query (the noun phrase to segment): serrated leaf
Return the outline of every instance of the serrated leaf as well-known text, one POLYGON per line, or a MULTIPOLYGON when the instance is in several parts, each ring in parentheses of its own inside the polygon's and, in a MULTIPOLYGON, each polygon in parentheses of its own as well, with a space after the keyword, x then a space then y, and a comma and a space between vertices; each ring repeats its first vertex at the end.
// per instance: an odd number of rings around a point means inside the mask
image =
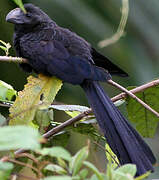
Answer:
POLYGON ((125 165, 124 165, 115 170, 116 173, 121 172, 125 174, 128 174, 132 176, 133 178, 135 175, 137 170, 136 165, 132 164, 127 164, 125 165))
POLYGON ((39 144, 40 138, 40 136, 37 130, 30 127, 22 126, 9 126, 5 127, 1 127, 0 132, 0 149, 1 151, 10 150, 15 150, 20 148, 32 150, 35 150, 40 148, 40 142, 39 144))
POLYGON ((60 166, 54 164, 51 164, 47 165, 44 169, 44 170, 48 170, 56 173, 62 175, 67 174, 67 171, 63 168, 60 166))
POLYGON ((70 168, 70 172, 71 171, 73 176, 77 175, 77 174, 79 171, 83 163, 83 161, 87 159, 88 155, 88 146, 87 146, 83 148, 76 153, 72 158, 70 162, 70 166, 69 164, 70 168))
POLYGON ((11 108, 10 109, 10 116, 11 120, 10 121, 10 125, 25 124, 29 124, 34 118, 36 110, 41 106, 38 104, 42 104, 47 107, 52 103, 57 93, 60 89, 62 85, 62 81, 54 77, 48 77, 40 74, 38 78, 31 76, 28 78, 28 82, 25 86, 24 90, 18 93, 18 97, 17 97, 15 102, 11 108), (42 102, 41 100, 42 98, 42 102))
POLYGON ((44 148, 39 151, 42 155, 48 155, 52 157, 59 158, 61 158, 65 160, 70 161, 71 160, 71 156, 69 152, 63 148, 61 147, 53 147, 51 148, 44 148))
POLYGON ((22 10, 25 14, 26 12, 26 11, 22 2, 22 0, 13 0, 22 10))
MULTIPOLYGON (((142 136, 147 137, 153 137, 156 131, 156 129, 158 125, 159 119, 152 113, 146 109, 140 104, 137 101, 130 97, 128 97, 126 98, 128 114, 130 121, 134 124, 136 128, 142 136)), ((150 105, 154 110, 159 111, 159 100, 158 102, 159 96, 159 86, 155 86, 147 89, 142 92, 136 94, 136 96, 143 100, 146 104, 150 105)), ((130 86, 129 89, 131 89, 130 86)))
POLYGON ((41 180, 71 180, 73 179, 69 176, 52 176, 44 178, 41 180))
POLYGON ((2 126, 6 125, 7 121, 5 117, 4 116, 0 114, 0 126, 2 126))
POLYGON ((5 100, 10 101, 15 97, 16 97, 17 93, 17 91, 13 89, 13 87, 12 86, 8 84, 3 81, 0 80, 0 100, 3 101, 5 100))
POLYGON ((82 163, 92 171, 94 172, 98 179, 99 180, 104 180, 104 177, 103 179, 102 175, 95 166, 91 163, 87 161, 85 161, 82 163))
POLYGON ((13 168, 13 164, 12 164, 8 162, 1 162, 0 160, 0 179, 3 180, 8 180, 10 175, 13 168))

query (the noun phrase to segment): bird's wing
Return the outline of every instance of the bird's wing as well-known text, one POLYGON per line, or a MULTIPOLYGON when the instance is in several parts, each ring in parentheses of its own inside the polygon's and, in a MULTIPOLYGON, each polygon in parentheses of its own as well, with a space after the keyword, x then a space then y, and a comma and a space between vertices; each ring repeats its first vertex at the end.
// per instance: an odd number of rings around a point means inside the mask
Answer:
POLYGON ((85 59, 75 56, 71 55, 69 52, 60 41, 54 40, 49 40, 45 41, 43 40, 39 41, 35 40, 29 40, 25 41, 25 38, 21 43, 20 45, 22 53, 29 61, 29 63, 36 72, 50 75, 55 76, 61 79, 66 82, 74 84, 81 84, 85 79, 99 81, 105 81, 110 78, 110 76, 108 72, 101 68, 95 66, 85 59))
POLYGON ((108 70, 111 75, 116 75, 124 77, 126 77, 129 75, 121 69, 116 65, 112 63, 109 59, 98 52, 93 48, 92 49, 92 57, 94 62, 96 66, 101 67, 107 70, 108 70))

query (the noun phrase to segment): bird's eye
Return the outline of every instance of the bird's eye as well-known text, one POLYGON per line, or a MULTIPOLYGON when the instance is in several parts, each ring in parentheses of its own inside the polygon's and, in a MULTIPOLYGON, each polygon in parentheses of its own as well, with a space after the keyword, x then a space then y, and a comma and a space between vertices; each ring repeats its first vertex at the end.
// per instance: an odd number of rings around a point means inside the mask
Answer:
POLYGON ((24 14, 27 16, 25 17, 29 17, 27 18, 31 17, 31 14, 29 13, 24 14))

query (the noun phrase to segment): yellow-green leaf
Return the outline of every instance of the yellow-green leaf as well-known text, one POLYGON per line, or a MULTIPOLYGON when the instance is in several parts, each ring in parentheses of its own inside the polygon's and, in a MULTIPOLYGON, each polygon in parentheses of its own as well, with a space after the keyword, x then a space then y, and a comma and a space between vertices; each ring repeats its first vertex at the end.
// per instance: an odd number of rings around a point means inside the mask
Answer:
POLYGON ((16 90, 14 90, 12 86, 8 84, 3 81, 0 80, 0 101, 11 101, 16 98, 17 93, 16 90))
POLYGON ((22 0, 13 0, 22 10, 25 14, 26 12, 26 11, 22 2, 22 0))
POLYGON ((45 107, 50 106, 50 105, 53 101, 57 93, 60 89, 62 85, 62 81, 54 77, 48 77, 40 74, 38 78, 32 76, 28 77, 28 82, 25 86, 24 90, 19 92, 15 102, 11 108, 10 109, 10 125, 27 124, 31 123, 31 122, 34 118, 36 110, 40 107, 44 106, 45 107))
POLYGON ((118 158, 117 157, 111 149, 109 145, 106 143, 105 147, 106 151, 106 156, 109 162, 112 166, 112 168, 116 169, 114 168, 118 167, 119 163, 120 165, 118 158))

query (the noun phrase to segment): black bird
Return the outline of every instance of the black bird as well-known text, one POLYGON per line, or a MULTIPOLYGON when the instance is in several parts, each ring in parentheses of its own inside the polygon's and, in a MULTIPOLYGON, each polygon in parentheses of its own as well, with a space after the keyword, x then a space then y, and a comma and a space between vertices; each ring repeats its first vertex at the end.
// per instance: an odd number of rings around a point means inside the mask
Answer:
POLYGON ((98 52, 85 40, 69 30, 59 26, 46 14, 39 8, 31 4, 25 4, 24 6, 27 12, 26 14, 18 7, 7 14, 6 21, 15 24, 14 45, 17 55, 17 56, 25 58, 28 60, 29 64, 24 63, 20 65, 25 71, 30 72, 33 70, 37 73, 42 73, 46 75, 57 77, 65 82, 80 86, 84 89, 90 105, 93 110, 99 125, 108 143, 113 151, 117 156, 121 164, 130 163, 136 164, 137 168, 137 175, 140 175, 148 171, 153 171, 153 167, 152 165, 156 160, 151 150, 136 131, 123 116, 103 90, 98 81, 106 82, 114 74, 123 76, 127 76, 127 74, 98 52))

